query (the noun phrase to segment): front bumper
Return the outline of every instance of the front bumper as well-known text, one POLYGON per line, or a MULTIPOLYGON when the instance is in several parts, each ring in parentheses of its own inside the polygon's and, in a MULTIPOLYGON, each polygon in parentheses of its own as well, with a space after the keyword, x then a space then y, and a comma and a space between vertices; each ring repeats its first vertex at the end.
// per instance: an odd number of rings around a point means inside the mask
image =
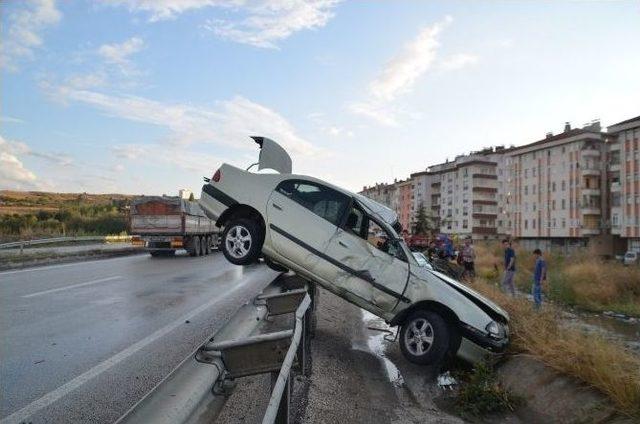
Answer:
POLYGON ((495 359, 499 357, 504 353, 510 342, 509 335, 508 326, 503 323, 505 337, 499 339, 493 338, 482 332, 470 326, 463 324, 460 328, 462 336, 460 346, 456 354, 461 358, 469 362, 474 363, 489 359, 495 359))

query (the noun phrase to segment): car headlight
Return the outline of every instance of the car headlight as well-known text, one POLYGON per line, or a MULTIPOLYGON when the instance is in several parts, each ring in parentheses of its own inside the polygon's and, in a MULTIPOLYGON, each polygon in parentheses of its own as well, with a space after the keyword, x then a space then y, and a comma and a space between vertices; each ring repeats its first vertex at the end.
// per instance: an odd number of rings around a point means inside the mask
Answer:
POLYGON ((505 336, 505 332, 503 326, 498 323, 495 321, 491 321, 485 328, 485 329, 489 334, 489 336, 495 339, 503 339, 505 336))

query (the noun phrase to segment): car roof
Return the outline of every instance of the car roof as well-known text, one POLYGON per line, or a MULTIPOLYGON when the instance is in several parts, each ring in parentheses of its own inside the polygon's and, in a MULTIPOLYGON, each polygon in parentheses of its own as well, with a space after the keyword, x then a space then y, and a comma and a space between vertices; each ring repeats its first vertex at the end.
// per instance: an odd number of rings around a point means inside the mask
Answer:
POLYGON ((279 174, 284 179, 291 179, 304 180, 317 183, 333 189, 353 198, 370 214, 384 222, 392 226, 397 222, 398 218, 397 214, 392 209, 361 194, 350 192, 350 191, 317 178, 305 175, 293 174, 279 174))

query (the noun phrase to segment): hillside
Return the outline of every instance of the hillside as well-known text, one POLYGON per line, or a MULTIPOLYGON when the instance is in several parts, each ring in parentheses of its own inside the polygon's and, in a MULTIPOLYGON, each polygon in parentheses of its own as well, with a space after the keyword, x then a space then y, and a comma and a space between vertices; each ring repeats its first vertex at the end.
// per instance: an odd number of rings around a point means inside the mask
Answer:
POLYGON ((30 192, 0 190, 0 241, 8 241, 18 239, 67 235, 93 235, 114 234, 126 231, 126 216, 130 202, 137 195, 70 193, 30 192))

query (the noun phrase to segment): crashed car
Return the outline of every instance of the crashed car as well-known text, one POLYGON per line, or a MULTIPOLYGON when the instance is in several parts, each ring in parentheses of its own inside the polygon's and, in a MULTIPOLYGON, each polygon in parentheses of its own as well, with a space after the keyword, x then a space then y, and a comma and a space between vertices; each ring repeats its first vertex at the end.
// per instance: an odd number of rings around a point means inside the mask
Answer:
POLYGON ((392 326, 401 326, 399 341, 402 353, 411 362, 418 364, 438 364, 449 353, 472 363, 499 354, 508 344, 508 314, 492 302, 461 283, 441 273, 420 265, 397 232, 397 216, 394 211, 361 195, 353 193, 313 177, 293 174, 291 158, 282 147, 268 138, 252 137, 261 148, 257 170, 270 169, 278 173, 251 172, 224 163, 203 187, 200 202, 206 213, 224 228, 220 244, 224 256, 233 264, 242 265, 253 263, 262 255, 269 266, 280 271, 289 269, 354 304, 382 318, 392 326))

